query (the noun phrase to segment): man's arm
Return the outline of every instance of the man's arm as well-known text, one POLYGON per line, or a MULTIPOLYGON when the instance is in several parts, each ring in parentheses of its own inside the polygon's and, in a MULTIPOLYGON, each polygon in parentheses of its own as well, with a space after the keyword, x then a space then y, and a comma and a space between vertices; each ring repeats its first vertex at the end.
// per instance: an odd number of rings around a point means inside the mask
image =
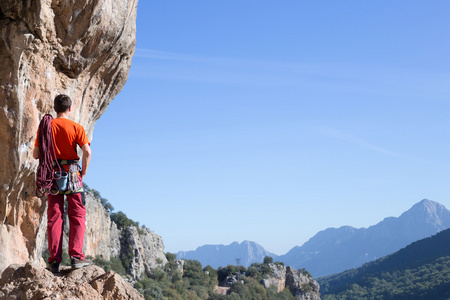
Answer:
POLYGON ((34 147, 33 152, 33 158, 35 159, 39 159, 39 147, 34 147))
POLYGON ((83 179, 86 174, 90 162, 91 156, 91 149, 88 143, 87 143, 82 146, 83 155, 82 160, 82 167, 81 178, 83 179))

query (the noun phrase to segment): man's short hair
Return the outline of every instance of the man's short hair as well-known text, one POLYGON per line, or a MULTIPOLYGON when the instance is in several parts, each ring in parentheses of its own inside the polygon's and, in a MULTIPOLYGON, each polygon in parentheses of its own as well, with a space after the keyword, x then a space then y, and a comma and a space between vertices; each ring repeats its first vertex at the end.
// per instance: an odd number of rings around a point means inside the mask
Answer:
POLYGON ((72 101, 69 96, 64 94, 59 94, 61 95, 57 95, 54 100, 54 108, 57 113, 60 113, 68 111, 72 104, 72 101))

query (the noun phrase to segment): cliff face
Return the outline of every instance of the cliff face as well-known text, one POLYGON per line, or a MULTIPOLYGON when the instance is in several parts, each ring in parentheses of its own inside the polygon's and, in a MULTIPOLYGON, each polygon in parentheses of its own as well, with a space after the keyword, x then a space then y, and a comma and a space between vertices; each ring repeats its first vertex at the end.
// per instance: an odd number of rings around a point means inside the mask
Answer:
MULTIPOLYGON (((93 195, 92 193, 86 191, 85 195, 87 215, 86 216, 86 229, 84 239, 84 247, 85 255, 94 257, 99 256, 106 260, 110 260, 113 257, 118 257, 120 253, 120 233, 115 223, 111 221, 110 214, 93 195)), ((65 240, 64 238, 65 244, 68 243, 69 223, 68 217, 66 213, 64 225, 65 240)), ((63 250, 67 251, 67 246, 65 246, 63 250)))
MULTIPOLYGON (((139 279, 144 273, 150 276, 152 268, 157 266, 166 264, 167 260, 164 253, 164 246, 161 236, 154 233, 149 229, 134 226, 130 226, 125 229, 119 229, 115 223, 111 220, 110 214, 102 205, 92 192, 86 192, 85 195, 87 213, 86 216, 86 228, 83 247, 85 255, 95 258, 100 257, 107 261, 113 258, 121 258, 128 257, 130 262, 127 268, 127 273, 130 274, 132 281, 139 279)), ((63 246, 63 251, 67 252, 68 247, 69 223, 67 212, 65 212, 64 221, 63 246)), ((45 236, 43 236, 44 251, 48 248, 45 236)))
MULTIPOLYGON (((161 237, 151 232, 148 228, 144 229, 131 226, 122 233, 122 245, 131 250, 131 252, 134 256, 129 268, 129 272, 134 279, 140 279, 141 275, 145 273, 149 277, 151 273, 151 269, 159 265, 163 265, 167 263, 167 260, 164 253, 164 246, 161 237)), ((121 249, 122 254, 125 249, 121 249)))
MULTIPOLYGON (((93 193, 87 191, 86 196, 86 207, 88 212, 86 216, 86 229, 84 243, 84 250, 86 255, 94 257, 99 256, 107 261, 113 258, 119 258, 130 257, 130 263, 126 270, 131 276, 133 280, 140 279, 141 275, 145 273, 150 277, 151 269, 159 265, 163 265, 167 263, 167 259, 164 253, 164 247, 162 237, 154 233, 150 229, 133 226, 123 229, 119 229, 115 223, 111 221, 110 213, 103 207, 98 199, 94 197, 93 193)), ((68 238, 68 225, 65 229, 65 241, 67 244, 68 238)), ((65 223, 68 224, 68 218, 65 223)), ((64 249, 68 249, 66 245, 64 249)))
POLYGON ((106 109, 111 100, 115 97, 125 84, 134 52, 137 0, 1 0, 0 5, 0 146, 0 261, 0 271, 12 263, 23 263, 30 260, 38 260, 42 252, 45 232, 45 201, 35 197, 35 182, 34 175, 37 164, 32 158, 31 154, 38 124, 44 114, 52 112, 53 98, 60 93, 67 93, 73 100, 71 118, 83 125, 87 133, 91 138, 94 124, 106 109))

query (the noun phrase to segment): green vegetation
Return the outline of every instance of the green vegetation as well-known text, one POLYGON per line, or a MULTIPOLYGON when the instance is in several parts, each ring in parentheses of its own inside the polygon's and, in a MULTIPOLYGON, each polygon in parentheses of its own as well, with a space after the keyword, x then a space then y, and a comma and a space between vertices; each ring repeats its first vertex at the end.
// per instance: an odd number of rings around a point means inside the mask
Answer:
POLYGON ((98 199, 104 208, 110 213, 111 213, 114 211, 114 207, 112 205, 107 199, 102 197, 99 191, 95 190, 96 189, 91 188, 86 184, 88 183, 83 182, 83 186, 84 190, 89 192, 93 193, 94 197, 98 199))
MULTIPOLYGON (((266 290, 262 284, 256 278, 261 278, 267 275, 256 271, 251 278, 245 274, 246 267, 240 266, 235 266, 229 265, 223 268, 219 268, 217 271, 210 266, 202 267, 201 263, 195 260, 184 260, 183 270, 183 274, 181 274, 176 258, 176 254, 168 253, 166 255, 168 262, 164 267, 152 269, 150 276, 143 276, 134 286, 139 292, 143 294, 146 300, 153 299, 157 300, 168 299, 178 300, 187 299, 197 299, 220 300, 230 299, 237 300, 249 299, 260 300, 293 300, 294 298, 287 288, 279 294, 274 287, 266 290), (214 291, 220 280, 224 280, 229 276, 235 275, 239 272, 241 281, 235 282, 229 289, 228 293, 225 295, 218 294, 214 291)), ((268 266, 269 260, 265 263, 259 264, 253 264, 255 270, 271 270, 268 266)))
POLYGON ((130 219, 126 216, 126 214, 121 211, 120 211, 116 213, 111 213, 111 220, 115 222, 119 229, 125 230, 126 229, 130 226, 140 227, 139 226, 139 222, 136 222, 130 219))
POLYGON ((98 256, 94 259, 94 264, 101 267, 107 272, 111 270, 122 276, 126 276, 126 271, 124 267, 123 266, 122 261, 118 258, 113 258, 112 257, 110 261, 105 260, 98 256))
POLYGON ((432 237, 415 242, 393 254, 362 266, 362 267, 319 279, 321 288, 322 300, 345 299, 450 299, 450 230, 445 230, 432 237))
MULTIPOLYGON (((345 288, 333 294, 326 294, 321 298, 325 300, 352 299, 391 299, 395 300, 408 299, 450 299, 450 257, 442 257, 431 263, 412 269, 390 272, 383 272, 372 274, 362 277, 353 283, 349 283, 345 288)), ((320 288, 325 289, 325 285, 320 288)))

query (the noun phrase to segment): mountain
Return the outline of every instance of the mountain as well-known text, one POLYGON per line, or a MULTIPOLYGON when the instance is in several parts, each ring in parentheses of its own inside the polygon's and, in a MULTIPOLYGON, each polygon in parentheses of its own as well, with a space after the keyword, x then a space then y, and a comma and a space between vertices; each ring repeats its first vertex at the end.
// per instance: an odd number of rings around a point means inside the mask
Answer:
POLYGON ((450 227, 450 211, 439 203, 424 199, 405 212, 399 217, 390 217, 369 228, 356 228, 348 226, 337 228, 329 228, 318 233, 303 245, 295 247, 277 259, 295 268, 306 268, 315 278, 341 272, 345 270, 358 267, 365 263, 395 252, 413 242, 430 236, 450 227))
POLYGON ((210 265, 214 268, 225 267, 230 264, 235 266, 237 263, 236 259, 240 259, 239 264, 246 267, 250 266, 254 262, 262 263, 265 256, 269 256, 276 260, 278 256, 267 251, 263 247, 256 243, 251 241, 245 241, 241 243, 234 242, 229 245, 206 245, 198 247, 195 251, 181 251, 177 253, 177 258, 182 259, 187 259, 198 260, 204 266, 210 265))
POLYGON ((361 267, 319 279, 321 289, 322 299, 404 299, 450 299, 450 228, 430 237, 417 241, 394 253, 372 262, 366 264, 361 267))

